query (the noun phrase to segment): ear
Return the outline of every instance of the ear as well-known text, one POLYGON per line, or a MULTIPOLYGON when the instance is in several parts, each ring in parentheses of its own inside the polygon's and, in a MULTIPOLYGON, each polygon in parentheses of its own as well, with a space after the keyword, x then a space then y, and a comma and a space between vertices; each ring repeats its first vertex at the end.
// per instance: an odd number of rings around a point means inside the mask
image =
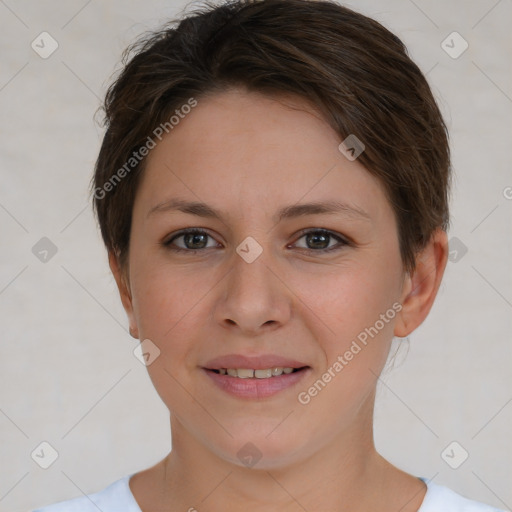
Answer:
POLYGON ((401 299, 402 309, 399 313, 395 324, 394 335, 398 337, 406 337, 420 325, 428 315, 438 291, 448 259, 448 246, 447 235, 444 230, 437 229, 424 249, 416 255, 416 267, 404 280, 401 299))
POLYGON ((131 336, 137 339, 139 338, 139 333, 134 313, 131 293, 128 279, 120 265, 118 256, 111 250, 109 253, 109 265, 116 281, 122 303, 128 317, 129 323, 129 331, 131 336))

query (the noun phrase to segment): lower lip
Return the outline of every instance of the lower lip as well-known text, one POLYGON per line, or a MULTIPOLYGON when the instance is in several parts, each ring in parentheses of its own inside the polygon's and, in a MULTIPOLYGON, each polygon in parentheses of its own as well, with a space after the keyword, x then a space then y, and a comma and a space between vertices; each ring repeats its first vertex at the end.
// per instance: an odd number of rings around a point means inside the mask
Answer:
POLYGON ((216 385, 229 394, 238 397, 250 399, 260 399, 272 396, 295 385, 310 372, 310 368, 306 368, 292 373, 263 379, 253 378, 244 378, 232 377, 228 375, 222 375, 210 370, 203 369, 206 374, 211 378, 216 385))

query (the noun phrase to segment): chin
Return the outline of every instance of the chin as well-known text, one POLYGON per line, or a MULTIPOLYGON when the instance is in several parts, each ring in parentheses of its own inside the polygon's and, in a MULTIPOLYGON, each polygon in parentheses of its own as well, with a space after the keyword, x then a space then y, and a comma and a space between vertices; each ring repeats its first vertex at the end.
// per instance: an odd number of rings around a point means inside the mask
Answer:
POLYGON ((245 467, 251 470, 270 470, 283 469, 307 457, 303 453, 308 451, 307 446, 307 435, 301 443, 298 433, 291 433, 286 430, 278 434, 277 431, 269 435, 270 430, 263 429, 256 433, 253 428, 246 435, 238 434, 233 439, 225 440, 226 445, 217 447, 217 455, 229 462, 239 467, 245 467))

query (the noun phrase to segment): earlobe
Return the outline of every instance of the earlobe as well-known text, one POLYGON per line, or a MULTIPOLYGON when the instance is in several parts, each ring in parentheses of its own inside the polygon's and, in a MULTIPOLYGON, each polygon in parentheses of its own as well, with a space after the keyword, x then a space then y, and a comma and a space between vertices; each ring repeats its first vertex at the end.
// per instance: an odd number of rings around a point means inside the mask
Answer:
POLYGON ((131 292, 128 280, 120 265, 118 256, 111 250, 109 253, 109 265, 116 282, 122 303, 129 320, 129 332, 132 337, 139 340, 139 334, 133 308, 133 304, 131 292))
POLYGON ((448 247, 447 236, 444 230, 438 229, 433 234, 428 244, 416 257, 416 267, 412 273, 407 276, 404 282, 401 301, 402 309, 397 317, 395 325, 394 335, 398 337, 406 337, 424 321, 430 311, 442 280, 448 257, 448 247))

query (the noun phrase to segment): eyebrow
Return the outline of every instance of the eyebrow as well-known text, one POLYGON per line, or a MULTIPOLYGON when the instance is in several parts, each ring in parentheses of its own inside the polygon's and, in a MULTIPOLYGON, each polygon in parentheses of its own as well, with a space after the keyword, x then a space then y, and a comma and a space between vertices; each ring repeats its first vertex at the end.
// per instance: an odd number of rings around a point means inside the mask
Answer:
MULTIPOLYGON (((341 213, 351 217, 372 220, 367 212, 353 205, 337 201, 322 201, 316 202, 296 204, 284 207, 278 211, 276 216, 277 222, 285 219, 289 219, 308 215, 321 214, 332 214, 341 213)), ((175 198, 158 204, 150 209, 146 217, 159 213, 173 211, 177 211, 202 217, 217 219, 222 221, 223 216, 221 212, 203 202, 191 201, 175 198)))

